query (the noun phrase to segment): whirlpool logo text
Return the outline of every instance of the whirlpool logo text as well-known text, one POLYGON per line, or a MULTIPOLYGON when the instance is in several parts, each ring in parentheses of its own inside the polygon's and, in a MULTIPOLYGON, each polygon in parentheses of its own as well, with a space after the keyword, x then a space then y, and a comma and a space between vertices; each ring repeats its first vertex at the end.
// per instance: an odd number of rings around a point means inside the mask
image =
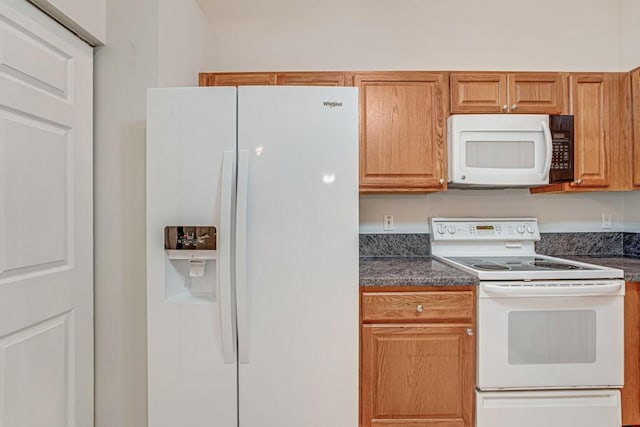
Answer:
POLYGON ((343 103, 342 102, 328 101, 324 101, 323 104, 326 107, 333 108, 338 107, 342 107, 343 105, 343 103))

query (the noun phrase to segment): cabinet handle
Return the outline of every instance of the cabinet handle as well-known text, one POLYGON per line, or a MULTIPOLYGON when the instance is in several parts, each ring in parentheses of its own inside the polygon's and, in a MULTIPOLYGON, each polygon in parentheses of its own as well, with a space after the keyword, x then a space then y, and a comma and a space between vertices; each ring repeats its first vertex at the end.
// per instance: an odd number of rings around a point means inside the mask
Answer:
POLYGON ((511 111, 515 111, 518 107, 518 105, 517 104, 513 104, 511 107, 511 111))
POLYGON ((502 108, 502 111, 506 111, 504 112, 508 111, 508 105, 506 104, 504 104, 502 108))
POLYGON ((423 305, 419 304, 418 306, 417 304, 416 311, 418 313, 422 313, 423 311, 423 305))
POLYGON ((445 183, 445 179, 444 178, 440 178, 439 180, 439 184, 442 185, 446 184, 445 183))
POLYGON ((473 334, 473 329, 471 328, 466 328, 466 331, 467 335, 472 336, 473 336, 474 332, 473 334))
POLYGON ((582 183, 582 179, 577 179, 579 180, 575 180, 574 183, 577 185, 581 185, 582 183))

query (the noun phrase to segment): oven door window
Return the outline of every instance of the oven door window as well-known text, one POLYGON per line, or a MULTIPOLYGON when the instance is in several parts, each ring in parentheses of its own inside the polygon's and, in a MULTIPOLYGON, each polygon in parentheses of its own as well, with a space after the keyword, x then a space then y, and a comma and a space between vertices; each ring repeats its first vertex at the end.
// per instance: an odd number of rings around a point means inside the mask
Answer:
POLYGON ((508 313, 508 364, 513 365, 532 365, 593 363, 596 359, 596 312, 592 310, 569 310, 565 311, 513 311, 508 313))

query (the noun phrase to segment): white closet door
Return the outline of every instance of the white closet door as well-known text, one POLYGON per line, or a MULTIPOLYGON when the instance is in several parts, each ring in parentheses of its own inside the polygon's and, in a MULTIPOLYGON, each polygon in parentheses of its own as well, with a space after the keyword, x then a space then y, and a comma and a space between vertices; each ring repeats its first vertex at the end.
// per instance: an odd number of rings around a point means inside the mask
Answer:
POLYGON ((93 264, 92 191, 92 49, 24 0, 3 0, 0 4, 0 427, 70 427, 93 426, 93 264))

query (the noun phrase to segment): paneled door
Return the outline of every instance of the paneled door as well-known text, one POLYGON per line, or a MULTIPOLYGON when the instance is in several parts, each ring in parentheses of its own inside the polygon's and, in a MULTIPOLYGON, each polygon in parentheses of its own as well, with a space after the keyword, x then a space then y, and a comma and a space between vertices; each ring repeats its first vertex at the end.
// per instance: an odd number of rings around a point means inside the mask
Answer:
POLYGON ((84 427, 93 425, 93 285, 92 168, 92 49, 24 0, 2 0, 0 6, 0 427, 84 427))

